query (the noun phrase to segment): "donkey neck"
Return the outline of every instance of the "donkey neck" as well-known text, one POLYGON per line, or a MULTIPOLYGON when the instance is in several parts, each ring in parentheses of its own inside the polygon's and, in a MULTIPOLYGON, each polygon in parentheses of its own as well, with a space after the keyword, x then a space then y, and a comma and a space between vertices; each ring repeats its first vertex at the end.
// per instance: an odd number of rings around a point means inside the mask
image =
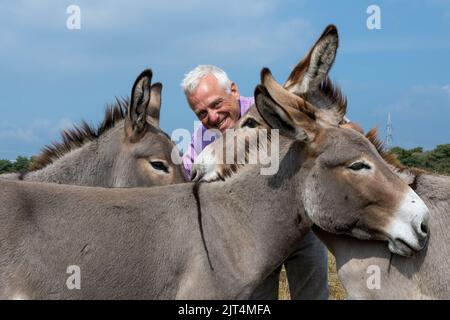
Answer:
POLYGON ((25 180, 79 185, 88 186, 97 186, 112 187, 113 165, 116 157, 113 155, 119 152, 120 141, 118 141, 122 136, 123 128, 123 124, 120 124, 109 130, 97 139, 83 144, 82 146, 67 153, 42 169, 28 173, 22 178, 25 180))
POLYGON ((200 186, 199 193, 202 215, 202 221, 206 245, 208 249, 215 276, 218 283, 232 284, 235 288, 224 288, 224 292, 234 292, 238 298, 247 298, 253 291, 259 282, 283 262, 311 224, 304 211, 301 199, 301 178, 302 174, 299 147, 294 142, 288 150, 279 154, 283 164, 277 174, 273 176, 260 175, 260 166, 248 166, 241 168, 242 171, 223 182, 205 183, 200 186))
POLYGON ((415 173, 414 170, 405 169, 402 173, 411 181, 411 186, 430 209, 430 238, 425 249, 419 252, 415 256, 406 258, 390 253, 385 242, 377 241, 365 241, 352 238, 347 236, 330 234, 318 228, 314 228, 315 233, 335 256, 338 274, 348 293, 352 298, 365 299, 449 299, 449 293, 450 279, 448 270, 450 250, 450 234, 449 230, 450 222, 450 177, 423 173, 415 173), (367 288, 366 282, 371 266, 377 266, 381 271, 381 290, 371 290, 367 288))

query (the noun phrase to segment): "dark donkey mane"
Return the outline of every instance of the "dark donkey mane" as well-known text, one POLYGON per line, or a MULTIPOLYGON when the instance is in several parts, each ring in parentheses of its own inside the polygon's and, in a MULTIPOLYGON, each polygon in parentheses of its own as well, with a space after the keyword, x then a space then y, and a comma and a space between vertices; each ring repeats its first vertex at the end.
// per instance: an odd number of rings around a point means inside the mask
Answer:
POLYGON ((402 164, 398 159, 396 154, 389 150, 385 148, 384 144, 382 140, 378 138, 377 132, 377 128, 372 128, 366 135, 366 137, 375 147, 382 158, 398 172, 408 172, 413 175, 413 181, 407 184, 415 191, 417 187, 416 184, 417 178, 423 174, 430 173, 425 170, 420 168, 413 167, 409 167, 402 164))
POLYGON ((341 113, 341 112, 345 115, 347 108, 347 100, 346 96, 342 94, 340 87, 333 84, 329 77, 327 77, 322 81, 320 85, 319 90, 329 97, 332 101, 330 105, 334 104, 335 102, 338 106, 338 112, 341 113))
POLYGON ((400 162, 395 154, 389 150, 385 148, 384 143, 378 136, 378 132, 377 128, 372 128, 365 136, 375 147, 378 152, 387 163, 392 166, 401 171, 402 171, 408 168, 402 164, 400 162))
POLYGON ((116 102, 106 106, 104 119, 96 128, 84 121, 70 129, 66 129, 61 132, 62 142, 53 142, 49 145, 44 146, 38 156, 34 160, 32 165, 28 170, 33 171, 40 170, 71 151, 80 147, 86 143, 98 139, 103 134, 112 128, 126 117, 127 111, 129 104, 129 98, 116 98, 116 102))

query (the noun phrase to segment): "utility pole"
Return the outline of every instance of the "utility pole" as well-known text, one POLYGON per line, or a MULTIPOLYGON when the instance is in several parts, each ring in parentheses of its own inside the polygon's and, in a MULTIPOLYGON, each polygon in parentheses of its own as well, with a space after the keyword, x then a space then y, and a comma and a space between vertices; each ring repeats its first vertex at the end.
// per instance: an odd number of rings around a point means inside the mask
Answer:
POLYGON ((393 138, 392 124, 390 112, 389 112, 386 126, 386 130, 385 147, 388 149, 392 148, 393 138))

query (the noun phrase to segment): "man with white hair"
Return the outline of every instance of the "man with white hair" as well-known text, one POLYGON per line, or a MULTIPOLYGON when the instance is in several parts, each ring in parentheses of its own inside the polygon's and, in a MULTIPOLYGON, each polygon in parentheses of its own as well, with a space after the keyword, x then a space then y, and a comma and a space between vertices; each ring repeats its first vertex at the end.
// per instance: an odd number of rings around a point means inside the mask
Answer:
MULTIPOLYGON (((215 66, 209 65, 200 65, 186 74, 181 84, 189 104, 191 108, 201 122, 201 126, 196 129, 192 137, 191 143, 183 158, 183 163, 186 173, 189 179, 193 163, 198 155, 213 139, 204 139, 205 133, 208 129, 216 129, 223 133, 227 129, 232 128, 242 115, 246 113, 254 101, 254 97, 244 97, 240 95, 237 85, 231 81, 223 70, 215 66)), ((327 250, 323 245, 310 230, 299 244, 297 249, 284 263, 286 269, 290 292, 292 299, 328 299, 327 268, 327 250)), ((252 299, 278 299, 278 288, 281 266, 263 282, 252 295, 252 299)))
POLYGON ((214 137, 211 139, 205 139, 205 132, 210 129, 216 129, 224 133, 226 129, 232 128, 242 115, 246 113, 250 106, 254 104, 254 97, 241 97, 237 85, 229 79, 226 73, 221 69, 215 66, 209 65, 200 65, 187 74, 181 84, 187 99, 189 105, 201 123, 192 136, 191 143, 188 150, 183 157, 183 164, 188 177, 190 173, 194 161, 198 154, 209 144, 214 141, 214 137))

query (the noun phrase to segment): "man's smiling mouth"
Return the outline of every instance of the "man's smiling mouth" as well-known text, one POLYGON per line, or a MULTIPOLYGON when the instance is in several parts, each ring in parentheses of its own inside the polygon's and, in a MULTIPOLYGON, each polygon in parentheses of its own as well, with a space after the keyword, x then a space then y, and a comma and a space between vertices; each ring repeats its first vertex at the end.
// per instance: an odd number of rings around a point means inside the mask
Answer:
POLYGON ((225 122, 228 117, 227 115, 226 117, 225 117, 217 124, 217 128, 219 128, 219 130, 224 122, 225 122))

